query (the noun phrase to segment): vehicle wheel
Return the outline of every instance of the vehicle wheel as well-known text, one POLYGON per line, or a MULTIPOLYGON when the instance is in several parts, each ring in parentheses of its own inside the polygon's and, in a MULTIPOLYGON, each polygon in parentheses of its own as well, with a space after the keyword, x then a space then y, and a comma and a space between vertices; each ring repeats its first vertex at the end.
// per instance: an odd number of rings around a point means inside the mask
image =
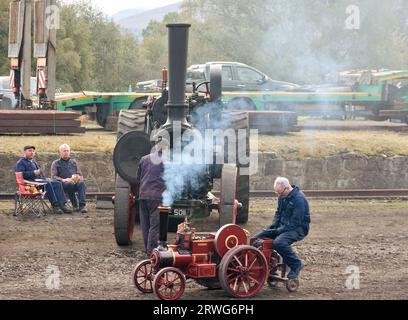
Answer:
POLYGON ((140 262, 136 265, 136 266, 132 274, 133 283, 134 285, 140 292, 145 293, 152 293, 153 289, 152 284, 154 276, 154 270, 152 267, 150 260, 145 260, 140 262))
POLYGON ((98 106, 97 105, 96 117, 96 121, 98 125, 104 128, 105 128, 107 119, 109 115, 109 104, 102 104, 98 106))
POLYGON ((247 298, 255 295, 261 290, 265 282, 268 272, 268 266, 265 256, 257 249, 251 246, 243 245, 234 248, 227 252, 221 261, 219 269, 219 277, 222 288, 231 295, 238 298, 247 298))
POLYGON ((12 105, 12 100, 4 96, 0 99, 0 109, 13 109, 16 107, 12 105))
POLYGON ((252 99, 251 99, 247 97, 236 97, 238 98, 234 98, 227 103, 226 108, 228 110, 235 110, 248 111, 252 111, 256 110, 256 106, 252 99))
POLYGON ((119 246, 126 246, 130 244, 133 236, 134 227, 136 218, 137 210, 136 202, 130 188, 129 183, 124 180, 118 175, 116 175, 115 201, 114 206, 114 229, 115 237, 116 241, 119 246))
POLYGON ((299 286, 299 280, 295 279, 289 279, 286 283, 286 287, 289 292, 294 292, 298 290, 299 286))
POLYGON ((160 299, 165 300, 176 300, 180 298, 184 292, 185 288, 185 277, 180 270, 172 267, 168 267, 160 270, 154 278, 153 283, 153 289, 155 293, 160 299))
POLYGON ((220 227, 221 227, 227 224, 236 224, 237 206, 236 194, 237 178, 237 170, 236 165, 228 164, 224 164, 222 169, 221 178, 221 190, 219 208, 219 223, 220 227))
POLYGON ((195 279, 196 283, 207 288, 211 290, 214 290, 221 289, 221 285, 218 279, 216 278, 208 278, 204 279, 195 279))
POLYGON ((128 132, 132 131, 136 131, 145 132, 145 126, 146 110, 121 110, 119 114, 118 122, 117 137, 117 141, 123 135, 128 132))

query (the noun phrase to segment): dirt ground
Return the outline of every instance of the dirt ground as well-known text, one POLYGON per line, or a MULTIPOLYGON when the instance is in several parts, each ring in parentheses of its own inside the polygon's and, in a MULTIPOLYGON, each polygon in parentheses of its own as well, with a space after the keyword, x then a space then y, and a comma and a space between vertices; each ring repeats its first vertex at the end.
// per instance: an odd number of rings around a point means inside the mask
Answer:
MULTIPOLYGON (((112 211, 91 209, 88 214, 52 215, 39 219, 17 220, 11 214, 13 202, 0 202, 0 299, 157 299, 154 294, 143 295, 134 289, 131 278, 132 271, 137 262, 144 258, 141 245, 139 225, 136 229, 134 245, 127 248, 119 248, 114 241, 112 211), (49 289, 51 269, 59 274, 59 288, 49 289)), ((306 264, 301 274, 299 291, 291 294, 282 285, 272 290, 266 285, 254 299, 270 300, 283 299, 408 299, 408 203, 401 201, 335 201, 311 200, 312 224, 309 236, 294 247, 306 264), (356 276, 351 283, 351 272, 356 276), (352 283, 354 290, 346 285, 352 283)), ((252 200, 250 222, 244 227, 253 234, 270 223, 276 202, 268 199, 252 200)), ((183 299, 195 299, 223 300, 232 299, 222 290, 210 291, 189 279, 183 299)), ((214 213, 205 223, 196 222, 195 226, 201 231, 216 231, 218 215, 214 213)), ((168 239, 173 239, 175 234, 170 234, 168 239)))

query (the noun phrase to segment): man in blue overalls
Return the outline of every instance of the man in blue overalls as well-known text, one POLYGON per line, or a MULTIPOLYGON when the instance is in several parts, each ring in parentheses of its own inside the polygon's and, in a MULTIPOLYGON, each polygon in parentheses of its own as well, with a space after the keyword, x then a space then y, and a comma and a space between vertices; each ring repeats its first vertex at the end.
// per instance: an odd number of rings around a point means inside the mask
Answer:
POLYGON ((287 276, 290 280, 298 278, 300 272, 304 265, 296 253, 292 250, 291 245, 295 242, 302 240, 309 234, 310 216, 308 201, 302 191, 297 187, 290 184, 288 178, 279 177, 275 180, 274 187, 275 193, 279 195, 278 203, 278 207, 272 224, 255 236, 257 238, 269 238, 274 239, 273 244, 275 249, 282 257, 284 263, 291 269, 287 276))

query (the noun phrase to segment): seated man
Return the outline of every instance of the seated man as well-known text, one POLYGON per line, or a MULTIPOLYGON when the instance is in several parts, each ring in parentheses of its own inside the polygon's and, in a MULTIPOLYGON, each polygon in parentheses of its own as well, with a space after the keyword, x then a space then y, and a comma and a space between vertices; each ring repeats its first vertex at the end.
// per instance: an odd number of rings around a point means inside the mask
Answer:
POLYGON ((291 186, 287 178, 279 177, 275 180, 274 187, 275 193, 279 195, 278 203, 278 207, 272 224, 255 236, 257 238, 269 238, 274 239, 273 244, 274 248, 282 257, 284 263, 291 269, 287 276, 290 279, 296 279, 303 267, 303 263, 292 249, 291 245, 295 242, 302 240, 308 235, 309 231, 310 217, 308 201, 303 193, 297 186, 291 186))
POLYGON ((55 212, 60 214, 63 213, 72 213, 72 211, 66 207, 66 200, 65 196, 61 182, 47 179, 43 173, 39 164, 35 159, 35 146, 24 146, 24 157, 18 160, 16 164, 15 172, 22 172, 25 180, 36 182, 37 181, 47 182, 45 188, 46 192, 46 196, 49 200, 55 212))
POLYGON ((83 176, 80 167, 76 160, 70 158, 70 145, 64 144, 59 147, 59 151, 61 158, 53 162, 51 168, 51 177, 56 180, 61 181, 64 190, 68 195, 71 201, 74 210, 83 213, 87 213, 86 204, 86 186, 83 180, 83 176), (79 203, 79 208, 78 203, 76 193, 78 193, 79 203))

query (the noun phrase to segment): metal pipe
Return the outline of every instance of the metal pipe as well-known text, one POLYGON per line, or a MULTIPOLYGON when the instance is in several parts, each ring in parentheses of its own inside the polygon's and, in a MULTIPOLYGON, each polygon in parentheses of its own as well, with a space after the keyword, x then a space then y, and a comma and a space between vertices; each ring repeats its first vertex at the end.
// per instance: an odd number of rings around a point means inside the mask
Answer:
POLYGON ((162 207, 159 207, 160 213, 160 225, 159 242, 159 246, 162 247, 166 247, 167 243, 167 231, 168 227, 169 211, 172 208, 160 206, 162 207))

